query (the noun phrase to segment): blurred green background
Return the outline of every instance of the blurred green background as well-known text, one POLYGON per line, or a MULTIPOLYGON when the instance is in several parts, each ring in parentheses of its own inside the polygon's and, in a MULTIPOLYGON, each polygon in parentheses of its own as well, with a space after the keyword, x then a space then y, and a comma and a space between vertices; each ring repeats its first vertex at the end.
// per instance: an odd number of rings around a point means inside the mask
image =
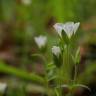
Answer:
MULTIPOLYGON (((33 61, 31 57, 31 54, 39 52, 38 51, 38 49, 34 41, 34 37, 40 35, 44 35, 48 37, 48 47, 46 55, 46 57, 49 63, 51 60, 51 54, 50 49, 53 44, 57 42, 57 36, 55 33, 55 29, 54 31, 53 26, 56 22, 60 22, 63 23, 69 21, 79 22, 81 23, 79 31, 78 30, 76 39, 78 40, 74 41, 77 47, 77 45, 81 46, 82 50, 82 62, 80 66, 81 69, 91 64, 95 65, 95 66, 95 67, 91 69, 96 69, 96 64, 95 63, 96 59, 96 0, 0 0, 0 58, 6 65, 15 67, 20 69, 20 68, 29 72, 38 73, 36 74, 42 75, 43 73, 43 69, 41 65, 42 64, 42 60, 37 60, 33 61), (40 64, 37 63, 39 62, 40 64)), ((4 79, 8 78, 4 72, 1 72, 1 81, 7 81, 4 79)), ((14 75, 13 73, 11 77, 8 82, 12 80, 13 82, 14 75)), ((95 80, 91 79, 94 81, 93 85, 96 84, 96 77, 95 80)), ((14 94, 13 90, 10 94, 14 94)), ((1 62, 1 69, 3 68, 1 62)), ((92 87, 95 91, 95 87, 94 88, 92 87)), ((7 95, 10 96, 14 96, 12 95, 7 95)), ((15 96, 19 96, 21 95, 17 95, 15 96)), ((5 71, 7 70, 2 70, 5 71)), ((18 72, 17 75, 19 74, 18 72)), ((40 96, 42 95, 37 95, 40 96)))

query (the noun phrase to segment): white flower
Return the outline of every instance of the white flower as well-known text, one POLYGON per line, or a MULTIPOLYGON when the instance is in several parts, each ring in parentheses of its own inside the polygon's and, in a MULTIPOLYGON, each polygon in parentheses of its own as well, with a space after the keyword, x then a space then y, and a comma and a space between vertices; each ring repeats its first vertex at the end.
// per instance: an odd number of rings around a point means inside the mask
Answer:
POLYGON ((66 33, 69 39, 70 38, 71 38, 72 35, 75 34, 80 24, 79 22, 77 23, 72 22, 68 22, 64 24, 63 29, 66 33))
POLYGON ((55 46, 52 47, 52 52, 55 56, 59 57, 60 53, 61 53, 60 48, 61 47, 55 46))
POLYGON ((63 24, 64 23, 57 23, 52 27, 54 27, 60 37, 62 37, 63 24))
POLYGON ((6 83, 0 83, 0 93, 4 93, 5 89, 6 91, 7 85, 6 83))
POLYGON ((61 32, 62 34, 62 30, 64 30, 68 37, 70 39, 73 34, 75 34, 80 24, 79 22, 77 23, 72 22, 68 22, 66 23, 62 24, 64 23, 56 23, 54 26, 54 27, 60 36, 62 36, 61 32))
POLYGON ((45 36, 37 36, 39 37, 35 37, 34 39, 39 48, 41 48, 45 46, 47 42, 47 37, 45 36))
POLYGON ((21 0, 22 3, 26 5, 30 5, 32 1, 33 0, 21 0))

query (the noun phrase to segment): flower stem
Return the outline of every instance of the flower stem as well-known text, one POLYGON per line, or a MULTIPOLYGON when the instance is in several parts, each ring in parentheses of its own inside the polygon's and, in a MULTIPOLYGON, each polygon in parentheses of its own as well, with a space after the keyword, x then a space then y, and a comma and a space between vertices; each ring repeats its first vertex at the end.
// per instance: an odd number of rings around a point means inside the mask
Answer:
POLYGON ((66 53, 67 57, 67 67, 68 79, 68 83, 70 83, 70 66, 71 68, 70 61, 70 45, 67 45, 67 55, 66 53))
POLYGON ((61 70, 59 69, 57 70, 58 74, 58 85, 57 83, 58 88, 59 96, 62 96, 62 88, 61 85, 62 87, 62 83, 61 76, 62 78, 61 70))
POLYGON ((74 78, 73 82, 75 83, 76 82, 77 74, 77 65, 75 64, 74 74, 74 78))
POLYGON ((47 76, 46 64, 47 64, 46 60, 44 56, 40 54, 35 54, 31 55, 34 57, 38 57, 42 59, 44 63, 44 67, 45 79, 45 83, 46 91, 48 96, 52 96, 51 95, 49 88, 48 75, 47 76))

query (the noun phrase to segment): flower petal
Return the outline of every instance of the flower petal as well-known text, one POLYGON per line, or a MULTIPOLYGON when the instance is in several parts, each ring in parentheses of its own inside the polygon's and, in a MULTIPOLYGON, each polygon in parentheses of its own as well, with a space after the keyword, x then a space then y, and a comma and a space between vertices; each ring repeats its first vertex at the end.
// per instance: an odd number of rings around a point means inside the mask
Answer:
POLYGON ((61 38, 62 36, 62 30, 64 30, 68 37, 70 39, 73 34, 75 34, 80 24, 79 22, 77 23, 72 22, 68 22, 64 24, 62 23, 57 23, 53 26, 61 38))
POLYGON ((64 24, 63 27, 63 28, 66 33, 69 39, 70 38, 71 38, 72 35, 74 30, 74 22, 68 22, 64 24))
POLYGON ((80 24, 79 22, 77 23, 75 23, 74 26, 74 34, 75 34, 80 24))
POLYGON ((40 37, 36 37, 34 38, 36 43, 38 46, 40 48, 44 46, 45 46, 45 45, 47 41, 47 37, 45 36, 38 36, 40 37))
POLYGON ((0 83, 0 92, 3 93, 4 93, 5 89, 6 91, 7 85, 6 83, 5 83, 0 83))
POLYGON ((33 0, 21 0, 22 3, 26 5, 30 5, 32 1, 33 0))
POLYGON ((53 46, 52 49, 52 53, 58 57, 59 57, 59 56, 61 52, 60 47, 56 46, 53 46))
POLYGON ((57 23, 53 26, 58 33, 60 37, 62 36, 61 32, 62 34, 63 24, 64 23, 57 23))

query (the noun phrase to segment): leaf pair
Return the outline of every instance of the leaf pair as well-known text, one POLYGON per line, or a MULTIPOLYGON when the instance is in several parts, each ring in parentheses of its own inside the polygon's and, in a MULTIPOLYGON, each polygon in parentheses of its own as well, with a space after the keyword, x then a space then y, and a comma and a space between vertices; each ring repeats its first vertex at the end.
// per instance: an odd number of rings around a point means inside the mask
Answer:
POLYGON ((75 64, 79 64, 81 58, 80 51, 80 47, 78 47, 77 52, 76 50, 75 56, 71 55, 73 60, 75 64))

